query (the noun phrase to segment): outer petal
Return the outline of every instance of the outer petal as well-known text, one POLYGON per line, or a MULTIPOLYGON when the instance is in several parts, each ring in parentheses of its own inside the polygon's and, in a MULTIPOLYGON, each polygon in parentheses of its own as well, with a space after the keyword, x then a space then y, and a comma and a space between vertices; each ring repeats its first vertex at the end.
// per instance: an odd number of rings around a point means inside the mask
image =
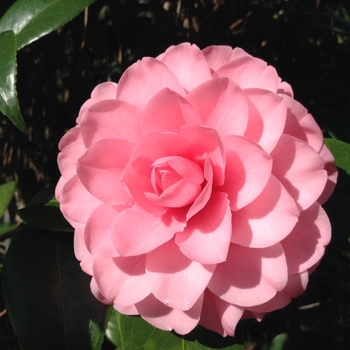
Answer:
POLYGON ((104 297, 112 303, 114 303, 124 307, 132 305, 146 298, 151 292, 147 277, 145 273, 145 255, 134 257, 121 257, 112 259, 100 257, 96 257, 93 264, 93 272, 96 283, 104 297))
POLYGON ((77 159, 83 155, 86 151, 81 134, 81 130, 80 127, 75 127, 67 132, 62 138, 59 145, 60 152, 58 156, 58 163, 59 169, 66 182, 76 174, 76 163, 77 159))
POLYGON ((117 84, 113 82, 106 82, 98 85, 94 88, 91 94, 91 98, 84 103, 79 112, 79 115, 76 121, 78 125, 79 125, 83 118, 86 111, 97 102, 108 99, 116 99, 117 91, 117 84))
POLYGON ((69 222, 73 224, 71 220, 81 223, 85 223, 94 209, 96 208, 100 201, 89 193, 80 181, 77 175, 75 175, 63 186, 60 198, 60 208, 65 217, 69 222))
POLYGON ((160 329, 170 331, 174 330, 177 334, 186 334, 193 330, 198 323, 202 308, 203 296, 201 296, 190 310, 184 311, 179 310, 168 307, 158 300, 151 294, 144 300, 136 304, 136 307, 141 317, 154 326, 160 329))
POLYGON ((119 82, 117 93, 117 99, 128 102, 137 106, 144 108, 151 98, 162 89, 168 88, 185 97, 185 93, 184 89, 173 73, 161 62, 152 58, 145 58, 135 63, 124 72, 119 82))
POLYGON ((111 206, 100 203, 96 208, 91 214, 88 219, 86 224, 84 237, 85 239, 85 244, 88 250, 94 255, 99 255, 108 258, 119 257, 120 255, 114 248, 111 241, 112 228, 112 224, 122 208, 117 209, 111 206))
POLYGON ((318 152, 319 152, 323 144, 323 135, 321 130, 312 116, 308 113, 307 109, 303 106, 297 101, 287 95, 281 94, 284 99, 288 109, 287 119, 285 127, 284 133, 295 137, 307 143, 318 152))
POLYGON ((254 313, 265 313, 280 309, 284 307, 290 303, 291 299, 296 297, 302 294, 305 290, 307 286, 309 273, 306 271, 300 274, 288 275, 288 281, 286 287, 282 291, 277 293, 274 297, 267 302, 257 306, 249 307, 248 310, 254 313))
POLYGON ((215 71, 226 64, 236 59, 243 57, 252 57, 241 48, 236 48, 232 49, 230 46, 226 46, 222 45, 223 46, 209 46, 202 50, 203 53, 211 69, 215 71))
POLYGON ((331 236, 331 228, 329 220, 325 212, 317 202, 301 213, 299 220, 293 231, 281 242, 286 256, 288 266, 288 270, 290 274, 303 272, 318 262, 324 254, 325 246, 329 243, 331 236))
POLYGON ((197 46, 187 43, 183 43, 176 46, 172 46, 166 50, 165 54, 161 57, 161 61, 174 73, 178 80, 185 89, 186 91, 190 91, 207 80, 211 79, 211 73, 207 62, 203 54, 197 46))
POLYGON ((299 212, 293 199, 276 178, 272 175, 270 180, 258 198, 248 205, 240 210, 232 213, 232 222, 233 232, 231 241, 246 247, 259 248, 268 247, 277 243, 283 239, 292 231, 298 220, 299 212))
POLYGON ((116 250, 123 256, 134 256, 148 253, 170 240, 176 232, 183 230, 186 225, 185 218, 186 210, 182 208, 178 209, 169 209, 163 216, 159 217, 149 213, 135 204, 134 206, 123 211, 117 216, 113 224, 112 242, 116 250))
POLYGON ((172 240, 146 255, 146 271, 153 295, 160 301, 169 307, 185 311, 191 309, 200 298, 206 287, 215 269, 215 265, 203 265, 190 259, 183 255, 173 240, 172 240))
POLYGON ((157 93, 149 102, 146 106, 144 110, 142 124, 142 132, 145 134, 165 132, 169 132, 180 133, 180 127, 185 124, 195 124, 199 125, 203 124, 198 114, 189 103, 188 101, 178 94, 166 88, 157 93))
POLYGON ((205 207, 198 213, 189 220, 186 227, 182 233, 176 233, 175 242, 179 247, 182 253, 190 259, 203 264, 214 264, 222 262, 226 260, 232 232, 231 215, 227 194, 218 192, 213 192, 210 199, 205 207))
POLYGON ((243 137, 237 136, 229 136, 222 139, 226 157, 225 180, 224 184, 217 188, 221 191, 228 193, 231 210, 235 211, 245 206, 258 197, 265 187, 270 178, 272 166, 272 159, 259 145, 243 137))
POLYGON ((267 90, 251 88, 252 89, 245 89, 244 93, 249 102, 249 120, 245 136, 259 144, 266 152, 270 153, 276 145, 284 129, 287 115, 287 109, 283 99, 279 96, 267 90))
POLYGON ((231 244, 226 262, 217 265, 215 272, 208 286, 209 290, 216 295, 229 303, 247 307, 261 304, 271 299, 276 293, 284 288, 287 282, 287 265, 284 253, 280 243, 267 248, 246 248, 235 244, 231 244))
POLYGON ((103 139, 122 139, 135 143, 141 138, 141 127, 140 129, 142 111, 140 108, 123 101, 111 100, 104 100, 93 105, 85 114, 81 124, 81 130, 85 145, 89 147, 96 142, 103 139))
POLYGON ((255 57, 241 57, 226 64, 216 71, 217 76, 222 77, 227 77, 238 85, 243 89, 252 88, 259 88, 272 91, 272 92, 276 93, 281 80, 276 71, 272 66, 267 66, 267 63, 255 57))
POLYGON ((207 289, 204 295, 203 307, 199 324, 210 330, 214 331, 224 336, 234 336, 236 326, 239 321, 243 315, 244 309, 234 305, 228 303, 219 298, 207 289))
POLYGON ((329 150, 324 144, 319 153, 320 155, 324 160, 325 162, 325 169, 327 172, 328 177, 327 182, 323 191, 321 195, 317 200, 320 204, 324 204, 328 199, 333 192, 336 185, 338 174, 338 172, 336 166, 332 163, 334 162, 334 158, 330 151, 329 150))
POLYGON ((80 265, 83 271, 90 275, 92 275, 93 274, 92 269, 93 257, 92 255, 87 248, 85 242, 84 235, 85 225, 79 224, 77 224, 75 229, 74 238, 74 251, 76 258, 80 261, 80 265))
POLYGON ((302 141, 288 135, 283 134, 278 144, 271 154, 273 161, 273 167, 272 172, 284 186, 293 197, 299 206, 303 209, 307 208, 316 201, 321 194, 325 186, 327 179, 327 174, 324 168, 325 164, 322 158, 314 149, 302 141))
POLYGON ((204 121, 205 125, 216 130, 221 137, 234 134, 239 135, 243 135, 246 129, 248 122, 248 104, 244 95, 240 87, 228 79, 224 78, 220 78, 210 80, 197 87, 188 94, 187 99, 197 112, 202 120, 204 121))
POLYGON ((91 194, 105 203, 110 205, 131 204, 132 199, 125 185, 121 181, 121 177, 123 170, 129 159, 134 144, 126 140, 112 139, 106 139, 94 143, 88 150, 85 155, 78 160, 77 165, 77 173, 80 180, 91 194))

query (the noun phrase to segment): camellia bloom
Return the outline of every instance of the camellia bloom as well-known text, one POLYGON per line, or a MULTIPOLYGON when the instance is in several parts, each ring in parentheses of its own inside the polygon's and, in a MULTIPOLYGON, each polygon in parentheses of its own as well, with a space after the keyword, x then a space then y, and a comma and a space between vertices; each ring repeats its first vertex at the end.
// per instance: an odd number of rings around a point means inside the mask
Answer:
POLYGON ((319 262, 330 239, 331 230, 328 218, 321 206, 333 190, 337 175, 332 156, 324 144, 322 132, 306 109, 294 99, 290 85, 281 81, 274 68, 238 48, 214 45, 201 51, 197 46, 185 43, 171 48, 156 58, 144 58, 127 69, 117 84, 109 82, 97 86, 80 110, 76 126, 65 134, 59 145, 58 163, 62 176, 56 188, 56 195, 64 215, 75 229, 75 252, 84 271, 92 276, 91 287, 93 293, 102 303, 111 304, 121 313, 140 316, 158 328, 186 334, 198 324, 224 335, 233 335, 238 321, 246 317, 262 318, 265 313, 283 307, 305 290, 310 273, 319 262))

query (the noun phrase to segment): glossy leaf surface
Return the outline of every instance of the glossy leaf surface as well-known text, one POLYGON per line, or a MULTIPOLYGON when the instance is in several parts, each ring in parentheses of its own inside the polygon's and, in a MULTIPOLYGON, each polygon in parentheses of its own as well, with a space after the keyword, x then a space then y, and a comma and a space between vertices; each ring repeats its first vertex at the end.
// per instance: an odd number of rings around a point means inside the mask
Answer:
POLYGON ((10 8, 0 20, 0 32, 11 30, 15 33, 16 36, 18 49, 23 47, 43 36, 62 26, 79 14, 84 9, 96 0, 18 0, 10 8))
POLYGON ((19 103, 17 98, 16 85, 17 66, 16 57, 16 50, 17 52, 15 33, 10 30, 3 32, 2 33, 0 28, 0 112, 7 116, 22 132, 26 133, 27 131, 26 126, 20 111, 19 103))
POLYGON ((117 348, 117 350, 165 350, 201 350, 207 349, 243 350, 244 346, 237 343, 237 339, 230 337, 223 337, 213 332, 208 331, 201 327, 198 327, 189 334, 184 336, 178 335, 173 332, 169 332, 158 329, 149 324, 140 317, 136 316, 126 316, 121 314, 114 310, 112 310, 110 319, 107 327, 106 334, 117 348))

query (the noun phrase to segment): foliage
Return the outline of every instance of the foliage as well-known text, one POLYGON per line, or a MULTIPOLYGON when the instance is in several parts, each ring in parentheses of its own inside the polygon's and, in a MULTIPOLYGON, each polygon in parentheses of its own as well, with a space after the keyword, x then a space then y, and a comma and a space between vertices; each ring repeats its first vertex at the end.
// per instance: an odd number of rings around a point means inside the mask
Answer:
MULTIPOLYGON (((15 236, 7 252, 1 275, 6 307, 0 297, 0 347, 4 349, 43 349, 145 349, 206 349, 210 348, 275 350, 282 349, 347 349, 350 339, 349 272, 350 234, 349 230, 350 186, 349 172, 350 112, 350 7, 348 1, 279 0, 219 1, 132 0, 128 1, 100 0, 8 0, 0 2, 0 174, 0 213, 8 221, 0 223, 0 233, 3 240, 15 236), (66 130, 73 126, 79 107, 98 83, 107 80, 117 81, 122 73, 131 63, 144 56, 155 56, 171 45, 190 40, 201 47, 213 44, 238 46, 274 65, 281 76, 293 86, 296 96, 311 112, 323 129, 340 171, 336 192, 325 205, 333 226, 333 237, 324 259, 312 276, 306 293, 292 302, 287 308, 274 312, 259 323, 249 320, 241 322, 235 338, 221 338, 199 328, 185 338, 154 329, 138 317, 128 317, 109 312, 91 296, 87 276, 82 273, 73 255, 71 228, 60 214, 52 192, 59 175, 56 163, 58 141, 66 130), (51 184, 51 186, 30 202, 30 198, 51 184), (15 218, 16 204, 19 209, 20 220, 15 218), (104 326, 107 330, 103 345, 104 326), (2 316, 5 306, 8 314, 2 316)), ((0 251, 2 265, 4 257, 0 251)))

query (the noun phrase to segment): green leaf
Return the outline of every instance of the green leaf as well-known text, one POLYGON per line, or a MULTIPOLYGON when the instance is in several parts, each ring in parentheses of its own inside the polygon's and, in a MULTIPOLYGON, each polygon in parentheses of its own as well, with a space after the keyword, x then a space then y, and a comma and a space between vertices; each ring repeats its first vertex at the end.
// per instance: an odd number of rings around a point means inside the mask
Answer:
POLYGON ((13 197, 16 187, 16 186, 15 182, 11 182, 4 184, 0 185, 0 219, 4 214, 13 197))
POLYGON ((197 350, 212 349, 235 350, 243 350, 244 346, 236 343, 235 338, 229 337, 223 337, 215 333, 198 326, 190 334, 183 336, 178 335, 173 332, 162 331, 149 324, 140 317, 136 316, 126 316, 119 313, 113 309, 111 312, 111 317, 108 323, 106 334, 110 340, 117 348, 117 350, 181 350, 197 350))
POLYGON ((59 208, 59 204, 55 198, 53 198, 54 194, 54 187, 48 187, 36 195, 29 201, 28 206, 17 211, 21 219, 27 223, 35 227, 53 231, 73 232, 74 231, 73 227, 69 224, 63 216, 59 208))
POLYGON ((0 223, 0 241, 2 239, 1 235, 2 235, 15 229, 16 226, 14 224, 8 223, 0 223))
POLYGON ((64 25, 76 16, 86 7, 96 0, 17 0, 10 8, 0 20, 0 33, 11 29, 16 35, 18 50, 23 47, 58 28, 64 25))
POLYGON ((27 225, 16 235, 7 252, 3 268, 3 285, 6 309, 9 314, 15 333, 23 350, 97 350, 101 348, 104 337, 104 331, 107 307, 95 299, 90 290, 90 277, 82 271, 74 255, 73 246, 73 234, 61 232, 48 232, 27 225))
POLYGON ((329 148, 333 155, 335 159, 335 163, 334 164, 339 168, 343 169, 349 176, 350 174, 350 144, 338 140, 326 138, 324 141, 327 147, 329 148))
POLYGON ((273 338, 273 339, 269 348, 269 350, 283 350, 285 347, 285 345, 288 340, 288 334, 286 333, 282 333, 273 338))
POLYGON ((24 133, 27 134, 27 129, 23 118, 20 111, 19 103, 17 98, 16 83, 17 68, 16 53, 17 52, 15 35, 13 31, 10 30, 0 33, 0 112, 7 116, 13 123, 17 127, 24 133))

